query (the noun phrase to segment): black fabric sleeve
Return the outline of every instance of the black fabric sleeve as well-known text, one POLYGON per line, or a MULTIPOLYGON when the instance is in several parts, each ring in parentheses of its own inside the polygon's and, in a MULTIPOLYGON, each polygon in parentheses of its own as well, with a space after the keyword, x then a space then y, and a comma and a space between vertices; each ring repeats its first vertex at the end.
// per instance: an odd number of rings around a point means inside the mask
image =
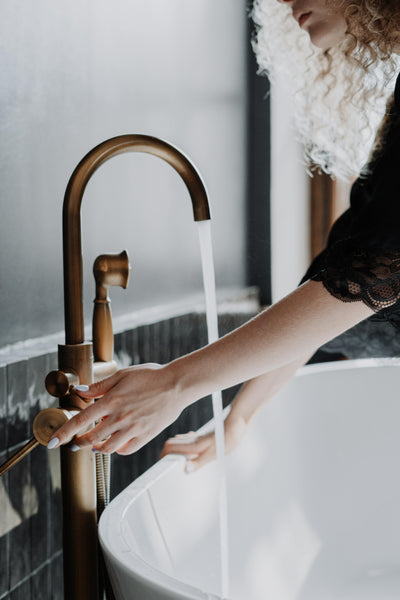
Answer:
POLYGON ((334 296, 344 302, 362 301, 376 313, 383 311, 380 315, 372 315, 372 319, 390 318, 396 313, 400 314, 400 74, 396 83, 395 94, 388 106, 382 129, 383 142, 379 151, 375 153, 361 175, 352 186, 350 197, 350 207, 334 224, 329 235, 326 248, 314 259, 301 283, 309 279, 322 282, 325 288, 334 296))
POLYGON ((395 306, 400 298, 400 250, 384 250, 377 248, 354 247, 354 240, 343 240, 326 249, 320 259, 321 267, 310 279, 322 282, 325 288, 334 296, 344 302, 362 301, 375 312, 395 306))

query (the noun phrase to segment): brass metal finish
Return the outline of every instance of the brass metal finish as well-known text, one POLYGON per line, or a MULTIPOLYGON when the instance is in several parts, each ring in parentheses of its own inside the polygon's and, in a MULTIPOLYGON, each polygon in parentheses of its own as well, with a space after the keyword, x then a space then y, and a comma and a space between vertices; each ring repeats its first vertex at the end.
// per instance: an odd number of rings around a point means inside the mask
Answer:
POLYGON ((33 432, 34 436, 39 443, 47 447, 48 442, 55 432, 58 429, 74 415, 65 409, 57 408, 49 408, 40 411, 33 421, 33 432))
POLYGON ((114 344, 110 302, 109 298, 106 300, 95 300, 94 303, 93 319, 92 323, 93 335, 93 347, 94 357, 96 361, 111 361, 113 357, 114 344), (99 331, 103 332, 101 336, 97 335, 99 331))
MULTIPOLYGON (((60 408, 51 408, 41 411, 36 417, 33 424, 34 437, 0 467, 0 476, 22 459, 39 444, 47 445, 54 433, 77 411, 84 409, 93 400, 85 400, 74 392, 73 386, 79 384, 89 384, 112 374, 118 369, 113 359, 113 335, 108 287, 117 285, 127 288, 130 269, 127 253, 98 256, 93 269, 96 281, 96 294, 93 321, 93 344, 84 342, 80 206, 85 188, 93 173, 106 161, 115 155, 130 151, 150 153, 161 158, 170 164, 184 180, 192 201, 195 221, 210 219, 207 195, 202 179, 193 165, 178 149, 159 139, 143 135, 126 135, 113 138, 100 144, 88 153, 77 166, 70 179, 66 191, 63 209, 64 291, 66 344, 59 346, 59 370, 50 372, 46 377, 45 386, 50 395, 60 398, 60 408)), ((67 445, 60 447, 63 512, 64 585, 64 600, 103 600, 103 593, 98 574, 98 546, 97 535, 95 458, 90 448, 73 452, 67 445)), ((97 461, 101 491, 99 505, 100 512, 108 501, 110 478, 110 456, 99 456, 97 461)), ((108 586, 105 572, 103 585, 108 586)))
POLYGON ((0 476, 6 472, 40 444, 47 446, 50 439, 56 430, 68 420, 72 417, 71 413, 65 410, 57 408, 49 408, 41 411, 38 414, 35 418, 33 424, 33 431, 34 437, 4 463, 0 467, 0 476))
POLYGON ((59 371, 51 371, 46 377, 45 382, 45 386, 48 393, 52 396, 59 398, 66 395, 69 391, 71 386, 79 384, 79 379, 77 375, 73 373, 66 373, 62 371, 58 370, 59 371))
POLYGON ((115 286, 119 286, 126 290, 128 284, 130 271, 131 270, 127 253, 125 250, 118 254, 107 254, 99 255, 96 259, 93 266, 93 272, 96 284, 96 299, 101 300, 106 300, 108 287, 115 286))
POLYGON ((124 251, 119 254, 104 254, 97 257, 93 266, 93 272, 96 284, 96 296, 94 302, 94 307, 92 327, 93 335, 93 345, 94 361, 113 361, 114 342, 111 313, 111 304, 108 295, 108 290, 109 286, 119 286, 126 289, 129 280, 130 266, 127 252, 124 251))
POLYGON ((74 452, 67 447, 61 446, 61 464, 63 519, 64 598, 78 600, 99 600, 98 584, 97 529, 95 483, 95 464, 94 455, 90 448, 74 452))
POLYGON ((142 135, 122 135, 108 140, 100 144, 89 152, 80 162, 74 171, 69 181, 65 195, 63 213, 64 277, 64 288, 66 344, 81 344, 84 340, 84 328, 82 294, 82 261, 80 217, 80 209, 83 195, 87 184, 93 174, 102 164, 115 155, 131 151, 149 153, 159 157, 169 163, 179 174, 185 182, 193 204, 194 220, 210 220, 210 215, 207 194, 204 184, 199 174, 188 158, 177 149, 166 142, 154 137, 142 135))
POLYGON ((109 361, 107 362, 95 362, 93 366, 93 373, 94 381, 99 381, 105 378, 110 376, 116 372, 118 368, 115 361, 109 361))
MULTIPOLYGON (((92 345, 84 343, 83 290, 80 208, 86 185, 95 171, 106 161, 116 155, 130 151, 150 153, 168 162, 184 180, 192 201, 195 221, 210 219, 207 195, 202 179, 190 161, 178 150, 164 141, 150 136, 140 135, 122 135, 103 142, 89 152, 78 164, 69 181, 64 198, 63 215, 64 294, 66 346, 59 346, 59 368, 69 382, 68 373, 76 373, 81 384, 92 384, 94 373, 101 378, 116 370, 112 357, 113 340, 110 309, 106 288, 115 281, 120 285, 126 285, 129 272, 127 258, 122 254, 117 257, 101 256, 95 264, 96 290, 94 333, 95 358, 98 362, 93 369, 92 345)), ((89 450, 84 449, 74 453, 65 446, 61 447, 61 463, 63 506, 65 600, 99 600, 101 592, 97 575, 97 543, 94 454, 89 450)), ((56 392, 68 390, 60 400, 60 406, 67 408, 71 403, 73 409, 84 409, 87 403, 72 391, 62 376, 60 384, 56 376, 55 383, 51 380, 56 392)))
MULTIPOLYGON (((74 452, 64 445, 61 449, 61 476, 62 480, 64 571, 64 589, 65 599, 84 600, 99 600, 98 584, 97 533, 95 483, 95 460, 90 448, 74 452)), ((91 342, 80 344, 59 346, 59 369, 65 373, 76 372, 79 378, 80 383, 89 384, 93 382, 93 359, 91 342)), ((86 402, 74 394, 69 394, 60 401, 67 404, 70 409, 81 409, 87 406, 86 402)))
POLYGON ((35 448, 40 444, 35 438, 33 438, 27 443, 17 452, 4 463, 0 467, 0 477, 21 460, 35 448))

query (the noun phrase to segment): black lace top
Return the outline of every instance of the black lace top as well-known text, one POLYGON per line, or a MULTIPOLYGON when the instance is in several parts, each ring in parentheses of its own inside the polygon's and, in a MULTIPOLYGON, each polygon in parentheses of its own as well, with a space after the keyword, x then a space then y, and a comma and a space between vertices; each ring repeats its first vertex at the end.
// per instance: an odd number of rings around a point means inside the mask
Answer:
POLYGON ((373 356, 400 356, 400 74, 396 82, 394 98, 384 124, 382 148, 375 153, 362 173, 352 186, 350 198, 350 208, 339 217, 331 229, 326 247, 313 261, 300 283, 309 279, 320 281, 332 295, 344 302, 362 301, 374 310, 375 314, 323 346, 322 349, 331 352, 340 352, 350 358, 373 356))

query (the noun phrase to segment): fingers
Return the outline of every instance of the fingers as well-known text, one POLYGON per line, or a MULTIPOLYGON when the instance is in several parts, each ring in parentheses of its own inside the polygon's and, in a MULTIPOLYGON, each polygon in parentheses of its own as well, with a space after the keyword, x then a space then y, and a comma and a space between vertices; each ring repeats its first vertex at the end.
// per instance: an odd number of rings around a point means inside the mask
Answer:
MULTIPOLYGON (((48 448, 52 449, 69 442, 73 437, 96 421, 97 421, 109 414, 105 403, 101 402, 96 402, 80 412, 58 429, 49 441, 48 448)), ((88 386, 84 385, 75 386, 74 389, 82 398, 100 398, 113 389, 125 376, 125 372, 122 370, 115 373, 109 377, 88 386)), ((89 436, 84 438, 79 438, 79 443, 75 444, 74 449, 78 449, 82 446, 88 445, 89 436)), ((92 436, 94 431, 98 431, 97 427, 90 432, 92 436)), ((98 437, 96 441, 100 441, 98 437)))
MULTIPOLYGON (((73 417, 58 429, 49 441, 48 448, 52 449, 67 443, 76 435, 81 431, 89 427, 91 424, 107 415, 104 405, 99 402, 91 405, 87 408, 81 411, 73 417)), ((100 425, 93 429, 90 433, 93 433, 100 425)), ((110 424, 107 419, 107 424, 110 424)))
POLYGON ((163 448, 160 458, 171 453, 184 455, 187 459, 185 470, 188 474, 199 469, 207 463, 215 459, 215 440, 214 433, 203 435, 198 435, 191 431, 190 433, 176 436, 166 441, 163 448))
POLYGON ((185 473, 191 473, 201 468, 201 467, 215 459, 215 448, 208 447, 206 451, 199 455, 196 459, 192 460, 187 460, 185 467, 185 473))
POLYGON ((141 449, 148 441, 148 439, 140 437, 135 437, 130 440, 123 446, 119 448, 116 452, 119 455, 128 455, 133 453, 141 449))
POLYGON ((182 454, 186 456, 191 455, 197 455, 205 450, 210 443, 208 436, 199 436, 193 432, 187 433, 189 434, 178 435, 173 438, 168 439, 165 443, 161 453, 160 458, 168 454, 174 453, 175 454, 182 454))
POLYGON ((88 386, 84 385, 79 385, 74 387, 74 388, 82 398, 98 398, 102 396, 112 389, 121 379, 124 375, 123 376, 123 371, 118 371, 110 376, 98 382, 92 384, 88 386))
POLYGON ((79 447, 79 449, 89 446, 95 449, 100 450, 100 446, 102 446, 112 435, 116 435, 115 432, 117 426, 109 419, 105 419, 99 423, 93 428, 81 435, 74 438, 74 444, 79 447))
POLYGON ((138 365, 124 369, 101 381, 88 386, 75 386, 75 391, 83 398, 101 398, 81 411, 55 432, 48 445, 50 449, 69 442, 75 436, 74 450, 90 445, 103 452, 111 452, 121 449, 121 453, 129 453, 141 447, 179 416, 181 407, 175 403, 175 396, 171 395, 170 375, 164 371, 162 365, 151 363, 145 365, 138 365), (104 419, 103 423, 92 427, 93 423, 104 419))

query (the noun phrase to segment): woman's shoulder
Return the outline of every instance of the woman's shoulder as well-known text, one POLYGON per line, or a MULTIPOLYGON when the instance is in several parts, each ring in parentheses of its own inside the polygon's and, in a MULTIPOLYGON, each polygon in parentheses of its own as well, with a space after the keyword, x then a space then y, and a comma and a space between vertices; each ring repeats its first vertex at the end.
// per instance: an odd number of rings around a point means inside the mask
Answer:
POLYGON ((377 132, 373 148, 368 161, 361 171, 360 178, 367 181, 380 180, 380 185, 382 185, 382 178, 390 179, 394 177, 398 182, 398 177, 400 161, 400 72, 397 77, 394 91, 388 100, 385 113, 377 132))

